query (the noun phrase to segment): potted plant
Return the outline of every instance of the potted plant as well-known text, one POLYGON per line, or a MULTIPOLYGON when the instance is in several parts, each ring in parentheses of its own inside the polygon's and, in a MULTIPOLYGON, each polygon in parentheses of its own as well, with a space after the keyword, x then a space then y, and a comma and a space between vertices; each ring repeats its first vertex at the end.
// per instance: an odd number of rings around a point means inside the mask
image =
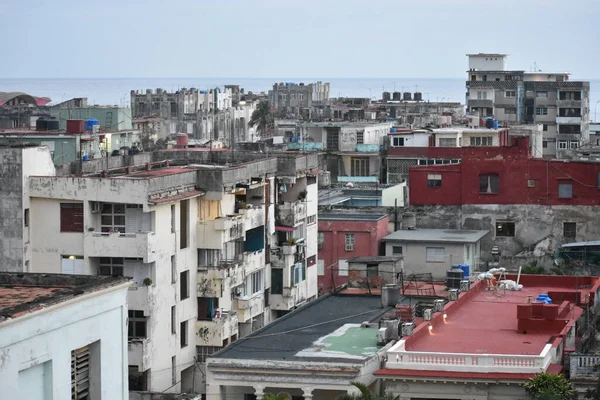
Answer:
POLYGON ((295 238, 290 238, 287 240, 287 244, 291 246, 296 244, 297 239, 295 238))
POLYGON ((144 279, 143 282, 144 285, 148 286, 152 285, 153 282, 151 278, 148 277, 144 279))

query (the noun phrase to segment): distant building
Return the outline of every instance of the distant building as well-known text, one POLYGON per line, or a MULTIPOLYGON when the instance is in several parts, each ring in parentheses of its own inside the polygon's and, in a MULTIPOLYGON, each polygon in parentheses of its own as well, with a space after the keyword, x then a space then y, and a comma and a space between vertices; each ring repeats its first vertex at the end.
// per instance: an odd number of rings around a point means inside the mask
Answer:
POLYGON ((269 92, 269 100, 272 106, 276 109, 287 113, 296 118, 311 119, 311 108, 315 105, 321 104, 325 102, 329 99, 330 87, 330 83, 325 83, 319 82, 307 84, 301 83, 298 84, 289 82, 283 83, 274 83, 272 91, 269 92))
POLYGON ((506 69, 507 54, 494 54, 481 53, 467 55, 469 59, 469 68, 467 72, 467 114, 483 117, 492 117, 502 122, 523 124, 528 123, 542 124, 544 133, 543 152, 544 156, 560 155, 563 150, 575 148, 589 141, 589 97, 590 83, 586 81, 569 81, 569 73, 562 72, 558 73, 537 71, 511 70, 506 69))
MULTIPOLYGON (((0 352, 3 356, 0 365, 0 384, 3 398, 12 399, 106 399, 125 400, 129 398, 127 368, 128 363, 126 337, 128 328, 127 309, 128 278, 123 277, 17 273, 0 272, 0 352)), ((129 330, 133 322, 129 320, 129 330)))
POLYGON ((131 109, 127 107, 111 106, 91 106, 73 107, 60 105, 49 108, 50 117, 58 118, 61 130, 66 130, 67 120, 85 120, 91 118, 98 120, 101 129, 111 131, 132 130, 132 116, 131 109))
POLYGON ((334 289, 348 282, 349 270, 347 260, 362 256, 378 256, 384 254, 381 247, 381 239, 388 234, 389 217, 385 214, 347 213, 337 213, 324 211, 319 214, 318 253, 318 272, 319 290, 324 293, 334 289))

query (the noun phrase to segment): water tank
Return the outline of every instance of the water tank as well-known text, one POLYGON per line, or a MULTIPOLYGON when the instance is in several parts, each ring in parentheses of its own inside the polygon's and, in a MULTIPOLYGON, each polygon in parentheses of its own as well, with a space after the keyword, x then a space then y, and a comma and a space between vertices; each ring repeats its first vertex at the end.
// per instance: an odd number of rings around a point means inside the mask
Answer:
POLYGON ((460 283, 464 278, 464 273, 462 269, 455 265, 452 269, 447 270, 446 275, 446 287, 449 289, 460 289, 460 283))
POLYGON ((391 100, 391 96, 390 92, 383 92, 382 97, 384 102, 385 101, 389 101, 391 100))
POLYGON ((493 127, 493 119, 488 117, 485 121, 485 127, 488 129, 492 129, 493 127))
POLYGON ((415 92, 414 95, 414 100, 417 101, 422 101, 422 93, 420 92, 415 92))
POLYGON ((393 100, 396 101, 400 101, 401 99, 401 93, 399 92, 393 92, 393 100))
POLYGON ((464 277, 469 277, 470 275, 470 266, 466 264, 459 264, 458 267, 459 268, 463 270, 463 273, 464 277))
POLYGON ((399 300, 400 292, 398 286, 392 284, 388 284, 383 286, 381 292, 381 302, 383 307, 391 306, 395 307, 399 300))
POLYGON ((403 95, 403 100, 406 101, 410 101, 412 97, 412 96, 411 92, 404 92, 403 95))
POLYGON ((407 212, 402 215, 402 228, 408 230, 412 230, 416 229, 416 217, 414 213, 407 212))
POLYGON ((379 322, 379 328, 387 328, 387 340, 397 340, 399 335, 399 319, 395 318, 383 317, 379 322))
POLYGON ((498 129, 499 127, 499 125, 498 120, 494 120, 493 123, 493 129, 498 129))
POLYGON ((48 131, 52 131, 59 130, 60 128, 59 120, 56 118, 52 117, 46 120, 47 128, 48 131))
POLYGON ((66 125, 66 133, 80 133, 84 132, 85 122, 84 120, 67 120, 66 125))
POLYGON ((93 118, 90 118, 86 120, 84 126, 85 131, 93 131, 94 124, 95 125, 99 125, 99 123, 97 119, 93 118))
POLYGON ((47 129, 47 121, 45 117, 41 117, 36 120, 36 130, 39 131, 46 131, 47 129))
POLYGON ((187 148, 188 146, 188 135, 185 133, 178 133, 176 137, 176 146, 179 148, 187 148))
POLYGON ((391 128, 390 131, 391 133, 395 133, 396 132, 396 128, 391 128))

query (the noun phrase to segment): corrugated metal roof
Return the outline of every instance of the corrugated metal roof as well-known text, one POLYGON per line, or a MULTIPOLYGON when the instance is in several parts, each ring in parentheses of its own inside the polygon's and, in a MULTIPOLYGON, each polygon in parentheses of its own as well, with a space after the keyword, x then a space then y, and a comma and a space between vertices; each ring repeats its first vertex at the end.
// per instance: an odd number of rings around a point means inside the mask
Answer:
POLYGON ((456 243, 472 243, 476 242, 485 236, 490 231, 484 230, 457 230, 435 229, 417 229, 413 230, 399 230, 384 237, 382 240, 387 241, 423 242, 456 243))

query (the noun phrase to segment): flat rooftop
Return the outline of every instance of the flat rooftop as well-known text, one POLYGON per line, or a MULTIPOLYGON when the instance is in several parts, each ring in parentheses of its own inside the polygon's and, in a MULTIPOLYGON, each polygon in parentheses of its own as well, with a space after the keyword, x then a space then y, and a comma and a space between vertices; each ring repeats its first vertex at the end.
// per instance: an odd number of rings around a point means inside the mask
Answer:
POLYGON ((364 213, 366 214, 350 213, 318 213, 318 220, 331 221, 346 221, 350 220, 355 221, 370 221, 375 222, 387 217, 387 214, 372 214, 364 213))
POLYGON ((336 295, 328 294, 292 312, 257 331, 231 344, 209 358, 226 359, 278 360, 305 362, 310 361, 322 361, 346 363, 354 363, 358 360, 365 360, 376 353, 376 328, 360 328, 361 322, 378 320, 389 308, 382 308, 380 296, 370 296, 336 295))
POLYGON ((377 263, 398 262, 404 258, 401 256, 359 256, 348 259, 348 263, 377 263))
POLYGON ((454 243, 475 243, 486 235, 490 231, 484 230, 461 230, 439 229, 416 229, 414 230, 399 230, 384 237, 382 240, 387 241, 421 242, 454 243))
POLYGON ((123 277, 80 275, 0 272, 0 325, 4 320, 17 318, 26 314, 66 301, 83 294, 100 290, 128 282, 129 278, 123 277))

